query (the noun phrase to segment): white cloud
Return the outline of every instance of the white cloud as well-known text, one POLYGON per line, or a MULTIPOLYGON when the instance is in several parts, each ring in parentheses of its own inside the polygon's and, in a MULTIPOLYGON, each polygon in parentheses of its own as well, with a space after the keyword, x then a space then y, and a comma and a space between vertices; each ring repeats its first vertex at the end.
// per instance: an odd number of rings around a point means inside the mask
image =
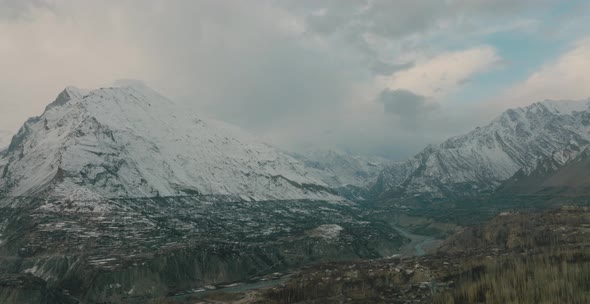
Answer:
POLYGON ((453 92, 460 86, 476 74, 486 71, 493 67, 498 63, 500 59, 493 48, 489 46, 482 46, 460 51, 444 53, 417 63, 411 68, 407 70, 398 72, 389 77, 383 78, 386 87, 393 90, 398 89, 408 90, 421 95, 438 98, 443 97, 453 92))
POLYGON ((534 31, 536 23, 518 14, 538 5, 541 0, 509 1, 427 0, 423 1, 355 0, 277 0, 243 1, 219 0, 184 1, 146 0, 139 1, 121 0, 88 1, 78 0, 0 0, 0 129, 15 131, 27 117, 38 115, 63 87, 70 84, 90 88, 107 85, 117 78, 139 78, 165 95, 219 118, 239 125, 276 143, 292 147, 314 144, 357 149, 403 157, 428 143, 439 140, 467 125, 458 113, 450 119, 441 113, 447 104, 432 106, 460 88, 462 82, 493 67, 499 57, 481 36, 504 31, 534 31), (385 103, 375 100, 384 89, 409 91, 420 97, 418 106, 396 99, 385 103), (399 119, 398 112, 420 114, 421 124, 410 130, 399 119))
POLYGON ((11 20, 0 20, 0 71, 0 118, 0 128, 15 131, 30 116, 39 115, 43 108, 67 85, 76 85, 86 87, 96 87, 105 85, 118 78, 150 76, 148 72, 154 65, 140 48, 129 41, 127 34, 123 29, 119 29, 114 11, 87 6, 85 11, 74 5, 57 13, 43 6, 29 6, 25 19, 11 20))
POLYGON ((556 61, 547 64, 531 75, 524 81, 516 85, 507 92, 501 99, 503 100, 502 104, 523 105, 546 99, 585 99, 590 97, 590 37, 576 41, 570 50, 561 55, 556 61))

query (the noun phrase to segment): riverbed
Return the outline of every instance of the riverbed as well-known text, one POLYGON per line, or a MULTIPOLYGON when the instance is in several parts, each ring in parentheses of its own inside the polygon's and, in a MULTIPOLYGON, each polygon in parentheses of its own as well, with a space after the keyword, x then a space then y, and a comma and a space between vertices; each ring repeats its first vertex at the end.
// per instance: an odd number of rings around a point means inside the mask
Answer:
POLYGON ((401 255, 417 256, 421 256, 425 254, 437 246, 441 241, 434 238, 434 237, 422 235, 414 234, 410 232, 399 226, 392 227, 399 233, 403 236, 411 240, 408 244, 404 245, 400 250, 401 255))
POLYGON ((242 293, 253 290, 258 290, 273 287, 285 283, 293 273, 283 274, 283 275, 279 277, 275 277, 271 279, 267 279, 263 278, 254 282, 242 282, 231 284, 214 286, 214 288, 204 288, 187 291, 177 295, 171 296, 168 298, 179 300, 185 299, 188 297, 205 297, 213 293, 217 293, 221 292, 228 293, 242 293))

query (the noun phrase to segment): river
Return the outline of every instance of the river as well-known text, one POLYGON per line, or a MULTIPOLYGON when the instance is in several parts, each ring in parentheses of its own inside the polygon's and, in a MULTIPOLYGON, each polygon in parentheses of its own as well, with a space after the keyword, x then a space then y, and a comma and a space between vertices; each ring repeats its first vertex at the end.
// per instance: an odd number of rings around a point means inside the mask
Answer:
MULTIPOLYGON (((255 282, 232 284, 228 286, 217 286, 217 289, 209 290, 201 289, 197 291, 190 291, 173 296, 172 298, 179 299, 183 299, 191 295, 205 296, 212 293, 219 292, 236 293, 272 287, 286 282, 291 275, 292 274, 286 274, 281 277, 269 280, 263 280, 255 282)), ((404 245, 400 250, 401 255, 420 256, 426 254, 428 250, 436 245, 436 243, 441 241, 432 237, 423 235, 413 234, 401 227, 397 226, 393 226, 394 229, 403 236, 411 240, 410 243, 404 245)))
POLYGON ((398 232, 403 236, 411 240, 409 244, 403 245, 399 252, 403 255, 421 256, 425 254, 428 250, 430 248, 436 245, 436 243, 441 241, 429 236, 413 234, 406 230, 398 226, 394 226, 394 229, 398 232))
POLYGON ((185 292, 169 297, 173 299, 180 300, 187 299, 187 297, 192 296, 204 297, 210 294, 215 293, 221 292, 228 293, 240 293, 252 290, 258 290, 273 287, 281 284, 286 282, 293 273, 288 273, 290 274, 285 274, 278 278, 261 280, 253 282, 243 282, 226 285, 219 285, 214 289, 199 289, 185 292))

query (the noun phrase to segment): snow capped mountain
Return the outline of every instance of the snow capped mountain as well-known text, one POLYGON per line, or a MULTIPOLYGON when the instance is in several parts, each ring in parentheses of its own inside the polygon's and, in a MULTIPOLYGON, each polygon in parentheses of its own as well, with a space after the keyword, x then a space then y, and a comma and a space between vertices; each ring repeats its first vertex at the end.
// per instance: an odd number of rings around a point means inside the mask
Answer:
POLYGON ((475 194, 494 190, 503 182, 519 171, 526 175, 535 170, 541 160, 553 155, 556 159, 563 158, 562 163, 566 161, 568 153, 564 149, 579 151, 590 143, 590 101, 546 101, 535 103, 527 107, 507 110, 487 125, 476 129, 464 135, 453 137, 438 145, 431 145, 409 160, 389 166, 381 173, 373 189, 373 193, 382 200, 406 199, 411 198, 434 199, 475 194))
POLYGON ((331 149, 329 150, 313 150, 302 152, 298 154, 292 154, 294 157, 304 162, 307 167, 315 169, 314 173, 324 182, 334 188, 349 186, 362 187, 366 187, 373 184, 381 171, 390 161, 384 158, 376 157, 354 155, 346 152, 331 149))
POLYGON ((309 175, 302 163, 292 157, 256 140, 236 127, 217 121, 205 119, 190 113, 143 85, 133 84, 121 87, 105 88, 89 91, 68 87, 49 105, 41 116, 29 119, 18 132, 8 148, 0 157, 0 187, 7 196, 49 197, 92 200, 101 198, 177 196, 198 195, 224 197, 235 200, 308 199, 341 200, 325 183, 309 175))
POLYGON ((10 270, 17 273, 30 273, 62 289, 76 281, 85 287, 71 293, 77 298, 93 303, 162 297, 181 286, 192 289, 208 285, 240 281, 284 269, 294 269, 308 262, 385 257, 398 252, 405 239, 389 226, 367 221, 366 215, 358 205, 345 199, 316 176, 318 170, 306 168, 303 162, 255 139, 233 126, 192 114, 143 85, 125 84, 119 87, 86 91, 68 87, 49 105, 41 116, 29 119, 14 137, 6 151, 0 153, 0 256, 20 262, 10 270))
POLYGON ((380 173, 390 161, 386 159, 377 157, 353 155, 349 153, 336 150, 308 150, 308 151, 297 153, 291 153, 292 156, 304 163, 310 175, 322 181, 337 191, 338 194, 350 200, 357 201, 365 201, 371 197, 370 189, 377 179, 380 173))

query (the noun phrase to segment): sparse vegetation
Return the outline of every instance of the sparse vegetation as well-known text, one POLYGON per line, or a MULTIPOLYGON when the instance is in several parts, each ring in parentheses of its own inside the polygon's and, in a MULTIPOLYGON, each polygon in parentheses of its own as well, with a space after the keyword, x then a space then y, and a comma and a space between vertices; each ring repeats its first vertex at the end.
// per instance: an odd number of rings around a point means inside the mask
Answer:
POLYGON ((511 255, 507 257, 487 261, 465 273, 460 278, 455 288, 445 293, 437 294, 434 298, 434 303, 551 303, 590 303, 590 252, 585 248, 584 250, 560 251, 554 253, 520 257, 511 255))
POLYGON ((503 213, 484 225, 467 229, 455 235, 446 242, 439 253, 421 257, 403 258, 323 265, 306 270, 281 287, 268 290, 258 303, 272 304, 279 303, 447 303, 459 304, 487 303, 590 303, 590 209, 581 207, 564 207, 554 210, 536 213, 525 212, 503 213))

